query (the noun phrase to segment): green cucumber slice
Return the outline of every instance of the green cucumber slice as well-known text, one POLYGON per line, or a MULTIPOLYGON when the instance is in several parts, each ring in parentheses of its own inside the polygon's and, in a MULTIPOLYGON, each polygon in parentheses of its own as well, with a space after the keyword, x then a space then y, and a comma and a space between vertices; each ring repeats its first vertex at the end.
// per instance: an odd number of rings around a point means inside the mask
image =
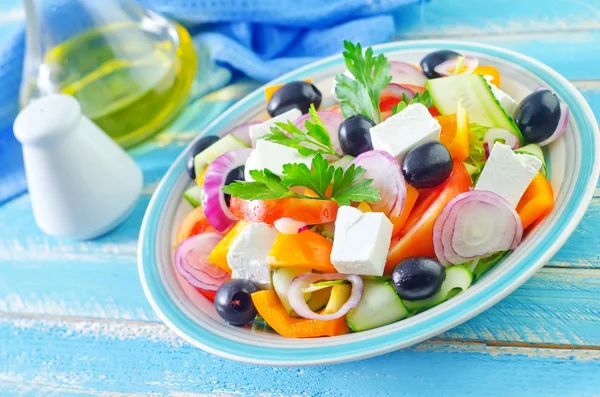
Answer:
POLYGON ((543 152, 540 146, 532 143, 522 147, 514 150, 515 153, 528 154, 538 158, 542 161, 542 166, 540 171, 545 178, 547 175, 547 169, 545 160, 543 152))
MULTIPOLYGON (((278 267, 273 271, 272 278, 272 284, 275 291, 284 307, 290 315, 294 312, 289 302, 287 294, 288 294, 289 287, 293 279, 303 274, 307 273, 307 270, 303 268, 289 267, 278 267)), ((305 294, 305 300, 310 303, 311 297, 311 292, 305 294)))
POLYGON ((338 167, 345 168, 353 159, 354 161, 354 157, 350 155, 344 155, 343 157, 333 162, 334 163, 330 164, 336 168, 340 168, 338 167))
POLYGON ((523 136, 511 117, 504 110, 494 95, 489 84, 483 75, 461 75, 428 80, 426 83, 426 88, 430 94, 435 106, 442 115, 456 113, 459 101, 467 112, 470 121, 484 126, 502 128, 512 132, 523 142, 523 136))
POLYGON ((364 280, 364 288, 362 297, 358 305, 352 309, 347 313, 345 318, 346 322, 351 329, 356 332, 372 329, 392 323, 403 319, 410 314, 402 301, 398 296, 390 282, 383 282, 372 280, 364 280))
POLYGON ((403 300, 403 303, 410 312, 419 312, 435 306, 447 300, 468 288, 471 284, 473 280, 473 275, 469 269, 462 265, 457 265, 446 268, 446 277, 439 291, 434 295, 426 299, 414 301, 403 300))
POLYGON ((222 138, 195 156, 194 161, 195 172, 197 176, 201 175, 207 166, 220 156, 232 150, 243 148, 248 148, 249 146, 237 138, 231 135, 227 135, 222 138))
POLYGON ((193 207, 197 207, 201 205, 202 200, 201 195, 202 195, 202 191, 201 187, 195 184, 194 185, 186 190, 183 195, 184 199, 190 203, 193 207))
POLYGON ((309 286, 305 288, 302 289, 303 292, 308 293, 313 292, 327 288, 337 284, 350 283, 346 280, 328 280, 326 281, 321 281, 313 283, 309 286))
POLYGON ((331 293, 331 289, 321 289, 311 293, 311 298, 309 302, 308 301, 308 306, 312 311, 317 312, 325 308, 330 299, 331 293))

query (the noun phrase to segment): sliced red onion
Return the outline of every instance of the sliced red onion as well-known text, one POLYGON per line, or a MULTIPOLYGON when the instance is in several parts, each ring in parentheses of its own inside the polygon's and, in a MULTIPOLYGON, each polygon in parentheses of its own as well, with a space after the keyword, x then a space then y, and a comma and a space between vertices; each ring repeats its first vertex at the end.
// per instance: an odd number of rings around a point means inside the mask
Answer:
POLYGON ((459 74, 472 74, 478 65, 478 59, 474 57, 466 56, 459 56, 455 58, 450 59, 440 64, 434 68, 434 71, 443 76, 449 76, 459 74), (455 70, 459 64, 468 68, 464 71, 460 71, 458 72, 455 70))
POLYGON ((496 141, 499 141, 504 144, 511 147, 514 150, 520 147, 520 143, 519 139, 516 135, 505 129, 499 128, 489 128, 484 135, 483 143, 486 157, 489 157, 491 151, 496 141))
POLYGON ((223 237, 221 234, 212 232, 193 236, 181 242, 176 250, 174 258, 175 267, 180 275, 191 285, 196 288, 207 291, 215 291, 226 281, 230 279, 230 275, 225 271, 208 261, 208 256, 223 237))
POLYGON ((280 233, 285 234, 297 234, 305 230, 308 230, 308 225, 304 222, 295 220, 294 218, 280 218, 274 221, 274 226, 280 233))
POLYGON ((399 84, 394 83, 390 83, 389 85, 384 88, 381 92, 381 98, 388 97, 392 97, 397 98, 402 101, 404 93, 407 96, 409 100, 413 98, 415 94, 412 90, 399 84))
POLYGON ((244 165, 253 150, 249 148, 233 150, 218 157, 207 167, 202 188, 202 206, 205 215, 210 224, 218 231, 222 232, 226 230, 238 220, 230 211, 225 201, 225 197, 222 190, 229 172, 238 167, 244 165))
POLYGON ((249 134, 249 127, 253 125, 260 124, 260 121, 251 121, 246 123, 241 124, 235 127, 225 134, 226 135, 230 134, 247 144, 249 146, 253 145, 249 134))
POLYGON ((392 77, 392 83, 403 85, 409 85, 421 87, 424 87, 427 80, 426 76, 424 75, 422 71, 413 65, 405 62, 395 61, 390 61, 390 74, 392 77))
MULTIPOLYGON (((341 153, 341 149, 339 141, 338 132, 340 124, 344 121, 344 117, 339 113, 331 111, 317 111, 317 113, 329 135, 331 140, 334 151, 341 153)), ((306 132, 305 124, 306 120, 311 121, 310 113, 309 115, 308 113, 301 116, 294 120, 293 124, 301 130, 306 132)))
POLYGON ((290 285, 288 292, 288 296, 290 305, 299 316, 309 319, 318 320, 331 320, 339 318, 348 313, 348 311, 357 306, 363 294, 363 281, 361 277, 357 275, 347 275, 339 273, 322 274, 312 273, 307 273, 295 278, 290 285), (310 309, 305 300, 303 289, 308 287, 311 284, 320 280, 348 280, 352 285, 351 295, 348 299, 340 308, 337 312, 329 314, 322 314, 316 313, 310 309))
POLYGON ((520 244, 523 233, 523 225, 519 216, 506 200, 493 192, 473 190, 459 195, 450 201, 436 220, 433 231, 433 242, 436 255, 443 265, 461 264, 477 258, 497 252, 516 248, 520 244))
POLYGON ((545 146, 549 144, 557 139, 563 135, 566 130, 568 124, 569 116, 569 109, 567 105, 563 102, 559 100, 560 104, 560 110, 561 114, 555 130, 550 137, 537 144, 540 146, 545 146))
POLYGON ((352 161, 347 167, 354 164, 367 170, 363 178, 373 179, 372 185, 377 188, 380 194, 381 199, 368 205, 375 211, 380 211, 392 216, 398 216, 402 211, 406 196, 406 185, 399 165, 395 158, 385 151, 377 150, 371 150, 361 154, 352 161))

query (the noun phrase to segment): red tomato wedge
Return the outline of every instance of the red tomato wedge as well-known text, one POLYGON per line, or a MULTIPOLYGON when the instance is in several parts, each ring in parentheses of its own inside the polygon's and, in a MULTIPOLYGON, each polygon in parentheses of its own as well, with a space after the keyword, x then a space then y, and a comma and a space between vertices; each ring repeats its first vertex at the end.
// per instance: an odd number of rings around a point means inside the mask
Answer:
POLYGON ((238 198, 232 198, 230 208, 233 214, 239 219, 248 222, 262 222, 272 225, 276 219, 287 217, 306 223, 310 225, 326 223, 335 221, 339 206, 336 202, 328 200, 318 200, 294 198, 288 198, 268 200, 246 200, 238 198))
POLYGON ((472 186, 471 178, 461 161, 455 161, 452 173, 444 183, 434 188, 420 190, 416 203, 399 233, 393 237, 391 243, 387 258, 385 273, 390 274, 394 267, 402 260, 412 256, 423 256, 435 258, 435 253, 433 243, 433 225, 447 203, 459 194, 470 190, 472 186))

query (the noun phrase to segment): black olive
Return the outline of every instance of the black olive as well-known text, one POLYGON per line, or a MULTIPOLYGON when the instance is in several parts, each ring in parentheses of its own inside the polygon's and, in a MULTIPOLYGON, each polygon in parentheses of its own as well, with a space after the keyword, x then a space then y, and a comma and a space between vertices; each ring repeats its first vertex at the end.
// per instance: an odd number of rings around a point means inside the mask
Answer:
POLYGON ((303 81, 295 81, 286 84, 275 91, 268 103, 267 109, 269 114, 273 117, 286 112, 292 109, 297 108, 304 114, 308 113, 311 103, 318 109, 322 100, 322 94, 313 84, 303 81))
POLYGON ((192 145, 188 153, 187 167, 187 172, 191 179, 195 179, 196 177, 195 166, 194 161, 194 157, 219 140, 219 137, 215 136, 205 136, 192 145))
POLYGON ((417 188, 431 188, 437 186, 446 180, 450 176, 453 166, 453 161, 450 153, 446 147, 437 141, 426 141, 409 150, 402 162, 402 171, 407 183, 417 188))
MULTIPOLYGON (((242 165, 230 171, 226 177, 225 181, 224 186, 226 186, 236 181, 244 181, 245 179, 245 167, 246 166, 242 165)), ((229 207, 230 205, 231 196, 228 194, 224 193, 224 198, 227 206, 229 207)))
POLYGON ((370 133, 370 128, 375 126, 375 122, 360 113, 349 117, 340 124, 338 133, 341 150, 345 153, 356 157, 362 153, 373 149, 370 133))
POLYGON ((445 278, 445 268, 438 262, 430 258, 414 256, 406 259, 397 264, 392 272, 392 283, 397 294, 403 299, 413 301, 429 298, 439 291, 445 278))
POLYGON ((539 143, 550 137, 556 129, 561 115, 560 102, 558 98, 553 92, 544 89, 532 93, 522 100, 516 109, 514 115, 515 122, 522 134, 526 143, 539 143))
POLYGON ((460 56, 460 54, 456 52, 449 50, 441 50, 430 53, 421 60, 420 65, 422 69, 424 74, 430 79, 438 78, 442 76, 435 72, 434 68, 446 61, 460 56))
POLYGON ((250 281, 245 279, 232 279, 222 284, 217 290, 214 301, 214 305, 217 312, 223 320, 232 325, 237 326, 243 326, 253 320, 257 316, 257 311, 253 303, 251 294, 257 291, 257 287, 250 281))

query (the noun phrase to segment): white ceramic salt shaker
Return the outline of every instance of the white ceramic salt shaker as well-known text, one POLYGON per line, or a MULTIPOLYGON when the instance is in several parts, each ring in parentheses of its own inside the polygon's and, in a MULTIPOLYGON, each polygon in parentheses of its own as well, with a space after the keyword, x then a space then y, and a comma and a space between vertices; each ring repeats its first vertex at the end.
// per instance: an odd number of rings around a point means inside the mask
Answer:
POLYGON ((140 169, 130 156, 96 125, 83 115, 78 101, 69 95, 53 94, 34 101, 21 111, 14 124, 15 137, 22 143, 29 193, 37 225, 47 234, 78 239, 90 239, 108 232, 124 220, 134 207, 142 189, 143 177, 140 169))

